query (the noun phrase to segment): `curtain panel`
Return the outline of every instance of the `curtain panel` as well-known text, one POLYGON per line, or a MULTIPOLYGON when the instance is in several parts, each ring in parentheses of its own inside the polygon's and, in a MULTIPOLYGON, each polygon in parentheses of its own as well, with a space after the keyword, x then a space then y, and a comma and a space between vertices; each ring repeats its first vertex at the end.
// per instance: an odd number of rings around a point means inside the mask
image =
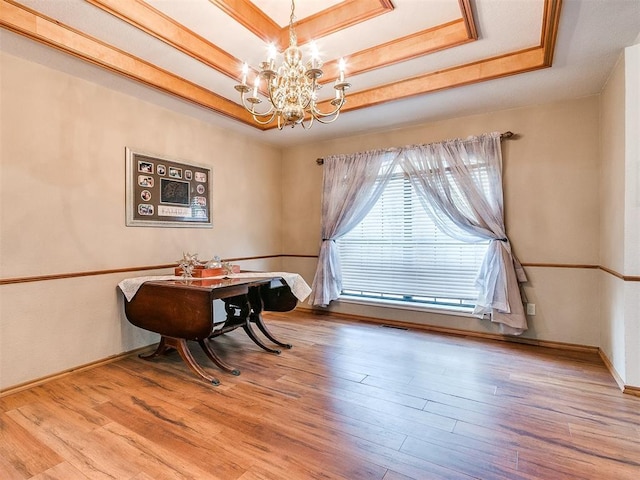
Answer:
POLYGON ((479 292, 473 314, 481 318, 487 315, 500 326, 501 333, 519 335, 527 329, 527 321, 520 293, 519 282, 527 281, 525 273, 512 251, 505 229, 502 178, 502 162, 500 134, 495 132, 476 137, 433 144, 405 147, 402 151, 400 162, 412 185, 418 194, 426 211, 440 228, 453 238, 467 242, 490 241, 488 248, 475 282, 479 292), (444 222, 445 217, 454 223, 444 222))
POLYGON ((342 277, 338 249, 335 242, 361 222, 376 202, 390 179, 394 168, 397 152, 381 150, 350 155, 337 155, 326 158, 324 162, 323 179, 321 241, 318 264, 312 287, 309 304, 325 306, 339 297, 342 290, 342 277))

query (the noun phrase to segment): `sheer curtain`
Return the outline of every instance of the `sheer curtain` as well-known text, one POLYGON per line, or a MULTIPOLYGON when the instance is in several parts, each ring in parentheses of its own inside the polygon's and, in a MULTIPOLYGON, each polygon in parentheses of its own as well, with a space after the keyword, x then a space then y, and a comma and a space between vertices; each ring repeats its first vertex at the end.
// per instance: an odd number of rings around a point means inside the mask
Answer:
POLYGON ((491 241, 477 277, 479 295, 473 314, 482 317, 488 314, 493 322, 499 323, 503 333, 518 335, 528 328, 518 283, 526 281, 524 271, 512 252, 505 230, 503 209, 502 170, 502 160, 499 132, 461 140, 453 140, 440 143, 407 147, 402 149, 400 162, 422 202, 425 209, 445 232, 454 238, 468 242, 491 241), (442 219, 446 216, 453 222, 454 226, 442 219))
POLYGON ((325 158, 323 170, 322 220, 321 232, 322 238, 317 269, 313 282, 309 303, 313 305, 326 305, 338 298, 342 290, 342 278, 339 255, 335 241, 359 224, 376 202, 390 179, 394 168, 397 151, 379 150, 348 155, 338 155, 325 158))

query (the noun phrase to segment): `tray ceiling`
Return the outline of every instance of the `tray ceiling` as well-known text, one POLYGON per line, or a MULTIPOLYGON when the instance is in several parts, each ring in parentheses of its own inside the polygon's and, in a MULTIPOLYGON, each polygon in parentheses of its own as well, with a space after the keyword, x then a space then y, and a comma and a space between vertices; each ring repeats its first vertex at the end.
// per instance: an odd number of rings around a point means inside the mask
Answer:
MULTIPOLYGON (((167 106, 180 104, 183 111, 234 129, 239 129, 273 144, 290 144, 433 120, 446 117, 537 103, 542 99, 550 101, 599 92, 621 49, 636 40, 640 27, 640 1, 626 0, 435 0, 298 0, 296 6, 296 32, 301 46, 313 37, 325 62, 323 84, 335 80, 337 60, 344 56, 351 85, 341 117, 332 125, 316 125, 308 132, 299 127, 282 131, 257 126, 238 103, 238 96, 233 87, 239 81, 241 64, 245 61, 255 67, 266 55, 266 44, 272 42, 286 48, 291 3, 282 0, 0 0, 0 27, 18 34, 1 37, 9 52, 31 56, 32 46, 21 43, 25 38, 98 67, 103 72, 129 79, 118 87, 139 97, 141 85, 154 91, 146 95, 171 97, 167 106)), ((74 70, 62 61, 53 54, 50 61, 54 67, 74 70)), ((333 89, 328 85, 319 94, 327 102, 333 89)), ((46 64, 46 55, 32 54, 46 64)), ((88 78, 96 73, 85 69, 88 78)))

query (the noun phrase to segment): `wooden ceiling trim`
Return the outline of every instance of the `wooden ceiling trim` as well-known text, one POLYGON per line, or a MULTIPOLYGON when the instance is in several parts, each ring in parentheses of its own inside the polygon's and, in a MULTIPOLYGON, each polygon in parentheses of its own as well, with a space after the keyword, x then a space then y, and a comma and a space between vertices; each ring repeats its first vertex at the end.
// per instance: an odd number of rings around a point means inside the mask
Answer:
MULTIPOLYGON (((468 36, 465 19, 459 19, 454 21, 381 44, 355 53, 347 57, 347 70, 350 77, 376 69, 385 67, 432 53, 464 44, 475 40, 468 36)), ((322 67, 326 75, 322 83, 328 83, 338 77, 338 61, 335 60, 327 63, 322 67)))
POLYGON ((541 46, 545 51, 545 64, 551 66, 553 61, 553 57, 555 50, 555 46, 558 33, 560 14, 562 6, 562 0, 545 0, 544 7, 543 22, 541 36, 541 46))
POLYGON ((255 125, 247 111, 238 104, 208 90, 134 56, 115 48, 59 22, 16 3, 12 0, 0 0, 0 26, 7 29, 101 67, 196 104, 255 127, 255 125))
POLYGON ((280 37, 281 31, 281 27, 249 0, 208 0, 214 5, 218 7, 237 22, 253 33, 266 43, 276 42, 280 37))
MULTIPOLYGON (((357 92, 347 96, 347 102, 342 109, 343 112, 437 91, 476 83, 548 67, 544 64, 544 50, 539 47, 529 49, 451 68, 421 75, 415 77, 357 92)), ((330 108, 329 101, 321 103, 321 109, 330 108)))
MULTIPOLYGON (((144 2, 140 0, 86 0, 95 6, 154 36, 175 48, 224 74, 233 79, 239 79, 241 61, 186 28, 144 2)), ((468 24, 473 23, 473 19, 463 18, 422 31, 355 53, 348 57, 349 75, 355 75, 394 64, 444 49, 460 45, 474 40, 468 36, 468 24)), ((325 75, 322 83, 328 83, 338 77, 338 61, 334 60, 326 63, 324 67, 325 75)), ((215 0, 221 2, 229 0, 215 0)))
MULTIPOLYGON (((314 39, 323 37, 384 14, 391 12, 394 8, 390 1, 383 0, 376 2, 369 0, 346 0, 296 22, 294 26, 297 38, 298 44, 302 45, 314 39)), ((279 46, 283 49, 289 45, 289 26, 281 28, 279 39, 279 46)))
POLYGON ((470 0, 459 0, 459 5, 461 12, 462 17, 465 22, 465 25, 467 29, 467 34, 470 39, 478 39, 478 34, 473 15, 473 12, 471 7, 470 0))
MULTIPOLYGON (((415 77, 353 93, 347 96, 347 102, 341 111, 345 112, 446 89, 477 83, 489 80, 551 67, 557 37, 562 0, 545 0, 541 38, 541 43, 539 47, 527 49, 459 66, 436 72, 429 73, 415 77)), ((473 20, 468 0, 459 0, 464 18, 473 20)), ((319 109, 324 110, 331 109, 330 100, 319 103, 319 109)))
POLYGON ((237 78, 240 70, 241 61, 183 26, 145 2, 138 0, 128 0, 124 2, 120 0, 85 0, 100 9, 113 15, 151 35, 231 78, 237 78))
MULTIPOLYGON (((301 45, 309 41, 313 38, 320 38, 356 24, 370 19, 393 10, 394 8, 390 0, 380 0, 373 2, 369 0, 346 0, 316 14, 296 22, 295 27, 298 44, 301 45)), ((237 22, 253 33, 265 43, 276 43, 280 49, 285 49, 289 43, 289 29, 288 25, 281 27, 249 0, 208 0, 213 4, 218 7, 237 22)))

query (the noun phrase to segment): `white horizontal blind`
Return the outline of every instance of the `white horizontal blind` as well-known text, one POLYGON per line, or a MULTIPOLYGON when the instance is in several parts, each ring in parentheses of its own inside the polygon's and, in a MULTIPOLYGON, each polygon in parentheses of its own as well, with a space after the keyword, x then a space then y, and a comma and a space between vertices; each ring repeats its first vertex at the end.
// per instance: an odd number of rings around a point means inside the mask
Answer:
POLYGON ((464 243, 449 237, 434 224, 422 206, 409 181, 401 171, 393 177, 375 206, 361 223, 338 241, 342 267, 343 283, 343 295, 459 306, 472 306, 477 298, 474 281, 487 248, 487 243, 464 243))

